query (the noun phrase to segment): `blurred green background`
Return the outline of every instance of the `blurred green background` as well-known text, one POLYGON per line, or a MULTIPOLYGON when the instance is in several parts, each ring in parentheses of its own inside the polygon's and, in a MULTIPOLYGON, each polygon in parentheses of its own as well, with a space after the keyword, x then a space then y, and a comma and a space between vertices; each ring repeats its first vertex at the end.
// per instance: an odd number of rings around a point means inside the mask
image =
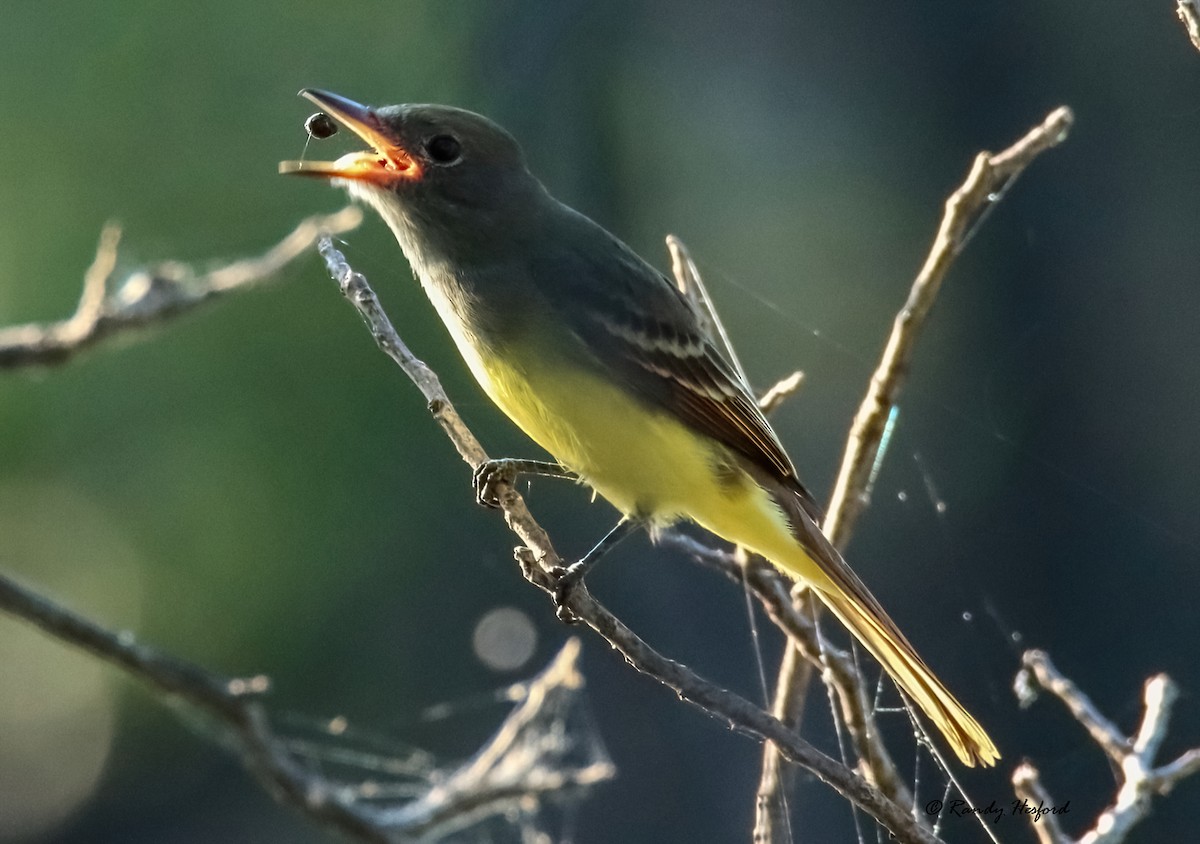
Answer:
MULTIPOLYGON (((1009 688, 1022 646, 1043 646, 1110 716, 1132 729, 1145 676, 1167 670, 1185 690, 1164 754, 1200 743, 1199 452, 1200 308, 1200 60, 1173 14, 1173 4, 672 2, 210 3, 33 3, 0 1, 0 325, 68 315, 104 221, 122 221, 127 269, 171 258, 206 266, 264 250, 304 216, 343 204, 327 186, 277 177, 275 164, 304 150, 302 86, 321 86, 367 102, 440 101, 483 111, 514 131, 549 188, 665 267, 662 236, 673 231, 691 245, 752 377, 762 384, 802 367, 808 384, 774 419, 809 486, 825 499, 848 426, 891 319, 925 253, 945 199, 979 149, 1005 146, 1061 103, 1079 118, 1069 142, 1037 162, 987 222, 954 269, 923 338, 891 451, 849 557, 931 663, 994 734, 1006 757, 1000 771, 966 778, 976 802, 1008 801, 1011 766, 1032 757, 1074 832, 1113 792, 1103 757, 1053 701, 1020 712, 1009 688)), ((569 633, 516 571, 502 521, 472 504, 467 470, 312 257, 271 285, 49 371, 0 373, 0 566, 99 619, 223 673, 269 673, 281 706, 314 717, 338 714, 460 757, 472 746, 453 723, 422 720, 426 707, 467 700, 539 669, 569 633), (532 659, 517 672, 492 672, 472 654, 472 632, 485 613, 503 605, 526 611, 540 636, 532 659)), ((263 795, 229 758, 180 724, 139 688, 10 619, 0 617, 0 840, 27 842, 317 842, 327 837, 263 795)), ((585 636, 590 702, 620 775, 571 814, 574 842, 748 841, 760 749, 628 671, 601 641, 585 636)), ((761 697, 743 599, 735 589, 640 539, 620 548, 591 581, 597 595, 664 652, 757 699, 761 697)), ((433 365, 491 454, 536 455, 472 384, 382 224, 373 218, 345 239, 346 256, 375 283, 409 344, 433 365)), ((536 483, 530 501, 566 555, 582 553, 614 515, 572 486, 536 483)), ((854 833, 848 810, 821 785, 804 781, 793 804, 805 841, 842 841, 854 833)), ((1137 841, 1188 840, 1200 802, 1200 783, 1188 782, 1159 806, 1137 841)), ((816 705, 809 734, 833 749, 827 715, 816 705)), ((351 146, 343 134, 308 153, 322 159, 351 146)), ((1004 840, 1033 840, 1019 822, 1005 818, 1004 840)), ((917 802, 941 796, 941 778, 927 778, 917 802)), ((763 641, 768 670, 778 662, 778 636, 763 641)), ((958 824, 945 834, 971 841, 979 830, 958 824)))

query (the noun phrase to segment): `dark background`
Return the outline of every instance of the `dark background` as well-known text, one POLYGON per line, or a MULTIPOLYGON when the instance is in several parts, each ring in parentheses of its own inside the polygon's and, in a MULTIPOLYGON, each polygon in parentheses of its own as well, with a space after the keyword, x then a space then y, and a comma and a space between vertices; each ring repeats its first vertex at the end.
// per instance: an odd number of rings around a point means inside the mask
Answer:
MULTIPOLYGON (((483 111, 512 129, 549 187, 664 267, 663 235, 674 231, 692 247, 752 378, 763 385, 799 366, 808 384, 774 419, 808 484, 825 500, 847 428, 891 321, 930 243, 943 203, 979 149, 1005 147, 1061 103, 1076 110, 1070 142, 1040 159, 1012 190, 953 269, 922 342, 875 498, 848 556, 935 668, 993 733, 1005 756, 997 772, 963 775, 974 801, 1007 803, 1012 766, 1030 756, 1076 833, 1114 791, 1107 762, 1053 700, 1019 711, 1010 687, 1021 647, 1041 646, 1126 730, 1136 726, 1143 679, 1166 670, 1183 688, 1164 759, 1200 742, 1197 587, 1200 274, 1195 249, 1200 208, 1200 62, 1166 0, 1150 4, 575 2, 38 4, 0 3, 0 324, 59 318, 72 310, 104 220, 123 222, 125 266, 178 258, 203 265, 263 250, 303 216, 343 202, 324 185, 276 177, 276 162, 303 152, 301 86, 322 86, 368 102, 443 101, 483 111)), ((224 673, 270 673, 280 706, 311 717, 339 714, 460 758, 470 747, 456 721, 422 721, 427 706, 465 701, 537 670, 569 633, 515 570, 501 519, 472 505, 467 471, 427 416, 421 399, 377 350, 313 257, 281 280, 133 341, 107 345, 61 369, 0 377, 0 565, 101 620, 224 673), (491 673, 471 653, 472 628, 495 606, 523 608, 541 637, 533 659, 517 673, 491 673)), ((262 794, 231 760, 133 685, 11 620, 0 619, 0 840, 28 842, 310 842, 326 837, 262 794)), ((620 773, 570 817, 577 842, 748 841, 760 749, 628 670, 603 643, 587 635, 584 662, 594 716, 620 773)), ((594 592, 662 651, 757 699, 761 697, 742 596, 736 589, 639 539, 620 549, 594 576, 594 592)), ((493 454, 535 454, 472 384, 382 224, 373 218, 346 239, 346 254, 379 288, 408 342, 438 369, 459 408, 493 454)), ((539 482, 530 501, 566 555, 583 552, 613 518, 581 490, 539 482)), ((793 806, 805 841, 844 841, 854 834, 848 810, 820 784, 803 782, 793 806)), ((1186 840, 1194 828, 1200 785, 1189 781, 1163 802, 1132 841, 1186 840)), ((918 802, 942 796, 942 780, 924 762, 918 802)), ((808 733, 833 749, 820 695, 808 733)), ((1032 840, 1023 823, 1007 817, 996 830, 1008 841, 1032 840)), ((342 135, 308 150, 327 158, 353 146, 342 135)), ((951 819, 945 834, 973 841, 978 830, 951 819)), ((773 672, 779 638, 768 632, 762 649, 773 672)), ((497 710, 469 726, 474 738, 502 714, 497 710)))

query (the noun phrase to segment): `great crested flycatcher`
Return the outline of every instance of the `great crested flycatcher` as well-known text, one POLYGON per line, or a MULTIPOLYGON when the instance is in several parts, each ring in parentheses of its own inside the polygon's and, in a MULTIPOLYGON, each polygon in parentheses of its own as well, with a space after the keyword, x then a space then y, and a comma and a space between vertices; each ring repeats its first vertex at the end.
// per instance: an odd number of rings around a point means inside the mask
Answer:
POLYGON ((482 389, 518 426, 631 520, 658 526, 687 518, 729 541, 761 555, 811 587, 939 729, 963 763, 993 765, 1000 755, 983 729, 942 684, 818 527, 820 512, 745 384, 721 355, 694 305, 660 273, 595 222, 555 200, 528 170, 520 146, 502 127, 472 112, 439 105, 404 105, 370 108, 329 92, 306 90, 301 93, 363 139, 372 149, 345 155, 333 162, 283 162, 280 171, 330 179, 381 213, 482 389))

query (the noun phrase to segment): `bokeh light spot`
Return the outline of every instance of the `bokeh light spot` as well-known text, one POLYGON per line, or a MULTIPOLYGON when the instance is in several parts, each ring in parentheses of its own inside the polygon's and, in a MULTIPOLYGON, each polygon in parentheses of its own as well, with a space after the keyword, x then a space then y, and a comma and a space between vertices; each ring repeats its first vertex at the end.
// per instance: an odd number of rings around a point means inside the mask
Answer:
POLYGON ((499 607, 488 612, 478 621, 473 634, 473 649, 478 659, 486 666, 497 671, 513 671, 525 665, 533 656, 537 642, 537 631, 529 616, 521 610, 511 607, 499 607))
MULTIPOLYGON (((62 824, 92 796, 101 779, 115 738, 117 698, 113 688, 114 670, 14 619, 0 616, 0 723, 6 726, 0 733, 0 842, 31 840, 62 824)), ((141 564, 110 513, 72 489, 35 480, 15 478, 0 486, 0 536, 4 537, 0 566, 32 587, 100 620, 136 625, 142 598, 141 564)))

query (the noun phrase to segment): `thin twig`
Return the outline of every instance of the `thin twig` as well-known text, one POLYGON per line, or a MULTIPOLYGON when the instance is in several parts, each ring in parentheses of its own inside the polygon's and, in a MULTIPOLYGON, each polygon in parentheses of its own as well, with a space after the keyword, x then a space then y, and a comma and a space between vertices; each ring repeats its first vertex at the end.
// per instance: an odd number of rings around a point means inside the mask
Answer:
MULTIPOLYGON (((997 154, 979 152, 964 183, 948 198, 941 224, 925 263, 913 283, 907 300, 895 318, 892 332, 852 425, 822 530, 838 550, 845 550, 856 521, 870 501, 872 472, 889 418, 905 381, 917 339, 948 270, 986 212, 995 205, 1025 168, 1041 153, 1064 141, 1073 122, 1073 113, 1061 106, 1011 147, 997 154)), ((779 844, 787 842, 786 826, 771 822, 783 812, 785 779, 778 770, 779 761, 772 746, 765 746, 757 800, 759 825, 754 840, 779 844)), ((795 724, 802 714, 810 673, 797 650, 786 649, 778 675, 774 710, 795 724)), ((796 605, 802 612, 806 602, 804 594, 796 594, 796 605)))
MULTIPOLYGON (((1038 770, 1028 762, 1023 762, 1013 771, 1012 780, 1014 791, 1018 798, 1039 806, 1054 806, 1055 802, 1041 782, 1038 770)), ((1056 815, 1048 814, 1032 825, 1039 844, 1076 844, 1062 828, 1056 815)))
POLYGON ((691 303, 703 329, 713 343, 720 348, 747 391, 752 391, 744 369, 693 259, 681 239, 674 235, 668 235, 666 239, 667 248, 672 260, 672 271, 677 287, 691 303))
MULTIPOLYGON (((798 672, 804 672, 804 680, 792 683, 792 694, 776 694, 772 714, 785 724, 797 725, 803 709, 803 695, 814 665, 820 670, 819 647, 809 647, 808 633, 815 632, 815 625, 805 623, 800 613, 792 611, 780 616, 770 598, 780 590, 786 594, 787 590, 777 572, 760 558, 739 554, 739 558, 760 571, 770 571, 759 583, 772 578, 777 589, 757 592, 772 620, 790 636, 800 638, 796 647, 788 651, 785 661, 798 663, 788 669, 787 676, 794 678, 798 672), (801 652, 810 661, 799 662, 801 652)), ((666 241, 672 264, 672 271, 677 287, 691 302, 705 331, 713 342, 720 346, 746 391, 753 391, 738 356, 713 304, 698 269, 687 248, 678 236, 670 235, 666 241)), ((788 774, 777 752, 766 754, 756 805, 755 842, 774 839, 773 828, 788 829, 785 801, 770 799, 789 790, 783 780, 788 774)), ((759 409, 768 415, 799 389, 803 381, 803 373, 797 371, 769 388, 758 400, 759 409)), ((672 530, 663 538, 691 543, 705 551, 692 556, 722 560, 720 567, 737 580, 745 579, 744 566, 731 555, 697 543, 689 537, 672 530)), ((891 785, 900 780, 886 775, 874 778, 869 770, 864 774, 891 799, 900 804, 907 803, 891 785)), ((878 734, 873 731, 870 712, 864 709, 865 717, 852 720, 861 730, 850 730, 855 739, 878 734)), ((886 760, 886 751, 868 757, 886 760)), ((780 837, 788 840, 791 835, 784 833, 780 837)))
POLYGON ((102 231, 94 262, 85 274, 82 296, 74 314, 65 320, 48 323, 34 323, 0 329, 0 370, 61 364, 103 340, 176 317, 229 292, 254 286, 274 277, 291 262, 308 253, 321 233, 341 234, 360 225, 363 214, 357 207, 350 206, 334 214, 313 216, 301 222, 291 233, 262 255, 234 262, 211 271, 198 273, 180 263, 172 263, 130 273, 122 279, 115 279, 121 231, 115 223, 108 223, 102 231))
MULTIPOLYGON (((813 773, 875 819, 903 842, 937 842, 937 838, 911 818, 906 811, 844 766, 817 750, 781 722, 741 697, 704 679, 685 666, 660 655, 597 601, 582 584, 568 595, 567 609, 619 651, 630 665, 675 691, 678 696, 742 733, 777 744, 785 757, 813 773)), ((353 270, 327 237, 318 247, 334 280, 365 322, 380 349, 390 356, 422 392, 435 418, 466 463, 474 468, 487 459, 486 453, 462 421, 432 370, 412 354, 392 326, 365 277, 353 270)), ((508 484, 498 483, 496 493, 507 524, 525 545, 516 549, 516 557, 529 580, 551 594, 556 584, 551 571, 563 564, 545 532, 532 517, 519 493, 508 484)))
MULTIPOLYGON (((1200 771, 1200 747, 1189 750, 1171 762, 1156 766, 1155 758, 1167 733, 1172 706, 1178 695, 1178 689, 1166 674, 1158 674, 1145 683, 1143 717, 1135 736, 1127 737, 1108 719, 1103 716, 1089 697, 1055 667, 1045 652, 1032 650, 1025 653, 1015 687, 1023 706, 1031 702, 1035 685, 1051 693, 1061 701, 1108 757, 1120 780, 1117 793, 1112 803, 1100 813, 1092 827, 1077 840, 1067 837, 1054 823, 1055 837, 1040 839, 1047 844, 1121 844, 1136 825, 1149 815, 1153 795, 1167 795, 1181 780, 1200 771)), ((1014 773, 1013 783, 1019 797, 1038 793, 1038 799, 1050 804, 1035 768, 1027 762, 1014 773)), ((1053 816, 1045 815, 1038 820, 1042 824, 1053 816)))
POLYGON ((1200 51, 1200 0, 1178 0, 1177 9, 1177 15, 1183 23, 1193 46, 1200 51))
MULTIPOLYGON (((773 745, 766 745, 763 750, 760 777, 755 796, 755 824, 753 832, 753 844, 791 844, 792 840, 787 794, 791 789, 791 773, 778 748, 773 745)), ((793 645, 785 648, 776 680, 772 709, 773 713, 794 730, 799 728, 806 705, 807 695, 815 669, 813 663, 807 660, 799 647, 793 645)), ((805 591, 799 591, 791 600, 797 615, 804 615, 805 591)), ((809 619, 815 621, 815 613, 809 619)), ((873 758, 882 758, 877 753, 873 758)))
POLYGON ((758 400, 759 408, 765 415, 769 415, 785 401, 798 392, 803 385, 805 377, 803 371, 795 371, 790 375, 780 380, 762 394, 758 400))
POLYGON ((296 762, 284 749, 273 734, 259 700, 270 684, 263 676, 246 679, 226 678, 139 643, 129 632, 115 633, 0 574, 0 610, 32 623, 55 638, 74 645, 138 678, 163 695, 179 698, 227 727, 237 739, 245 764, 276 797, 302 809, 307 815, 360 841, 384 844, 393 840, 376 828, 360 808, 338 799, 336 794, 318 787, 310 772, 296 762))

